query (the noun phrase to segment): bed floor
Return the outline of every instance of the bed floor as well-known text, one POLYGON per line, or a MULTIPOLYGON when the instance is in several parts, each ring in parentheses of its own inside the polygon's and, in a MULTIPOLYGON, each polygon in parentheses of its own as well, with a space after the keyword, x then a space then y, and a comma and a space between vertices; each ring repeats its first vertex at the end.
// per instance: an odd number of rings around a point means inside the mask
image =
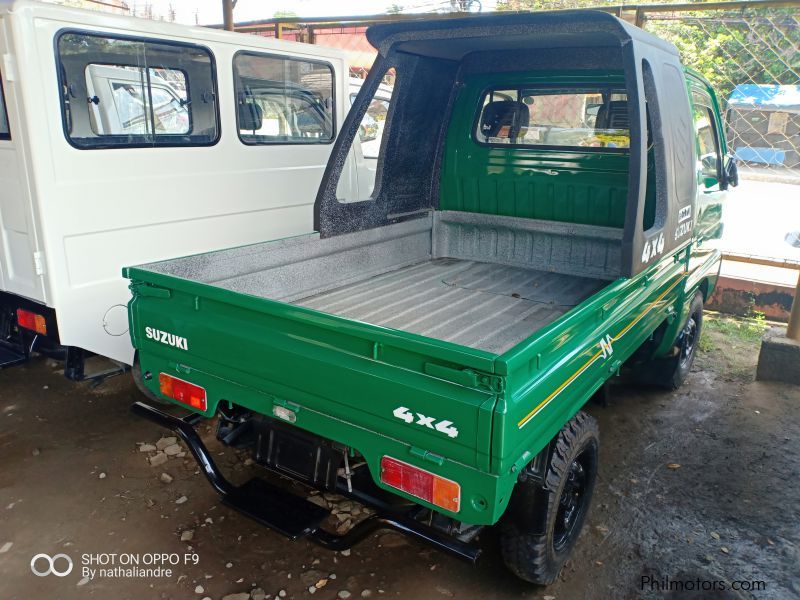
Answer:
POLYGON ((606 281, 501 265, 448 258, 439 258, 385 273, 323 293, 297 300, 294 304, 372 324, 404 331, 494 353, 501 354, 556 319, 586 298, 607 285, 606 281))

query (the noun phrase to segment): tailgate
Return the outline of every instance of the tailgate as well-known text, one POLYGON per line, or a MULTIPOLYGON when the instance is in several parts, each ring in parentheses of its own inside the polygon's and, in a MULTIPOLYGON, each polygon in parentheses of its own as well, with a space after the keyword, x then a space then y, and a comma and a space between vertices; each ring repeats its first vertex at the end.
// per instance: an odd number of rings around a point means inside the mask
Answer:
POLYGON ((158 371, 179 371, 187 380, 207 388, 209 405, 205 415, 212 416, 223 399, 272 417, 275 406, 289 406, 296 416, 296 425, 344 444, 353 445, 346 437, 353 427, 410 445, 412 452, 428 453, 488 471, 493 408, 503 381, 493 374, 495 355, 302 308, 140 269, 126 269, 126 276, 132 277, 131 333, 143 370, 157 375, 148 384, 157 392, 158 371))

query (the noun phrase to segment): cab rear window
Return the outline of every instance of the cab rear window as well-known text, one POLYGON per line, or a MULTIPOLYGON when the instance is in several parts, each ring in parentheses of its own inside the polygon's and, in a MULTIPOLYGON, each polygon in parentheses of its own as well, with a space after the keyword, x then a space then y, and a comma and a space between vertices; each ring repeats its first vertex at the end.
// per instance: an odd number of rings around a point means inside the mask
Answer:
POLYGON ((507 87, 486 91, 481 100, 474 137, 480 144, 593 149, 628 149, 630 141, 627 95, 624 90, 611 87, 597 86, 567 87, 507 87))
POLYGON ((10 139, 10 133, 6 108, 1 73, 0 76, 0 139, 6 140, 10 139))
POLYGON ((206 48, 189 44, 73 32, 65 32, 59 36, 57 46, 64 126, 67 139, 80 149, 130 147, 210 145, 219 139, 219 125, 214 58, 206 48))

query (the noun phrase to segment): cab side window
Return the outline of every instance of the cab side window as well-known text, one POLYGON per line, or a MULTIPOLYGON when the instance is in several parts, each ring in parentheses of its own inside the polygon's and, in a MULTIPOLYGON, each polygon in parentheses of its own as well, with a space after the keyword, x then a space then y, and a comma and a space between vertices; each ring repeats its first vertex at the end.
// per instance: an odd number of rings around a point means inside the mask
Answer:
POLYGON ((0 140, 10 140, 10 133, 3 89, 1 74, 0 75, 0 140))
POLYGON ((278 144, 326 144, 332 142, 334 137, 334 74, 332 66, 326 63, 280 56, 240 52, 233 58, 233 66, 237 104, 237 122, 240 140, 249 145, 278 144))
POLYGON ((212 54, 204 47, 181 43, 76 32, 65 32, 58 37, 57 48, 65 134, 72 145, 80 149, 169 146, 201 146, 215 144, 219 137, 219 123, 214 62, 212 54))
POLYGON ((697 146, 698 158, 700 162, 702 175, 707 181, 706 186, 710 187, 721 180, 721 153, 713 106, 709 93, 693 89, 692 95, 693 105, 693 117, 697 146), (715 180, 712 184, 711 179, 715 180))

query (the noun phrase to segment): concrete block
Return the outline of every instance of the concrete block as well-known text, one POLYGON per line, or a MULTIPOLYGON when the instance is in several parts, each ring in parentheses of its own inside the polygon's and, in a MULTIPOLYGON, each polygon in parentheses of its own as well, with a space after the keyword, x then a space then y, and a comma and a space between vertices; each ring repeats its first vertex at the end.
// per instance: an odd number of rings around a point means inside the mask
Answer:
POLYGON ((800 385, 800 342, 786 338, 786 328, 774 327, 767 331, 762 340, 757 369, 756 380, 778 381, 800 385))

